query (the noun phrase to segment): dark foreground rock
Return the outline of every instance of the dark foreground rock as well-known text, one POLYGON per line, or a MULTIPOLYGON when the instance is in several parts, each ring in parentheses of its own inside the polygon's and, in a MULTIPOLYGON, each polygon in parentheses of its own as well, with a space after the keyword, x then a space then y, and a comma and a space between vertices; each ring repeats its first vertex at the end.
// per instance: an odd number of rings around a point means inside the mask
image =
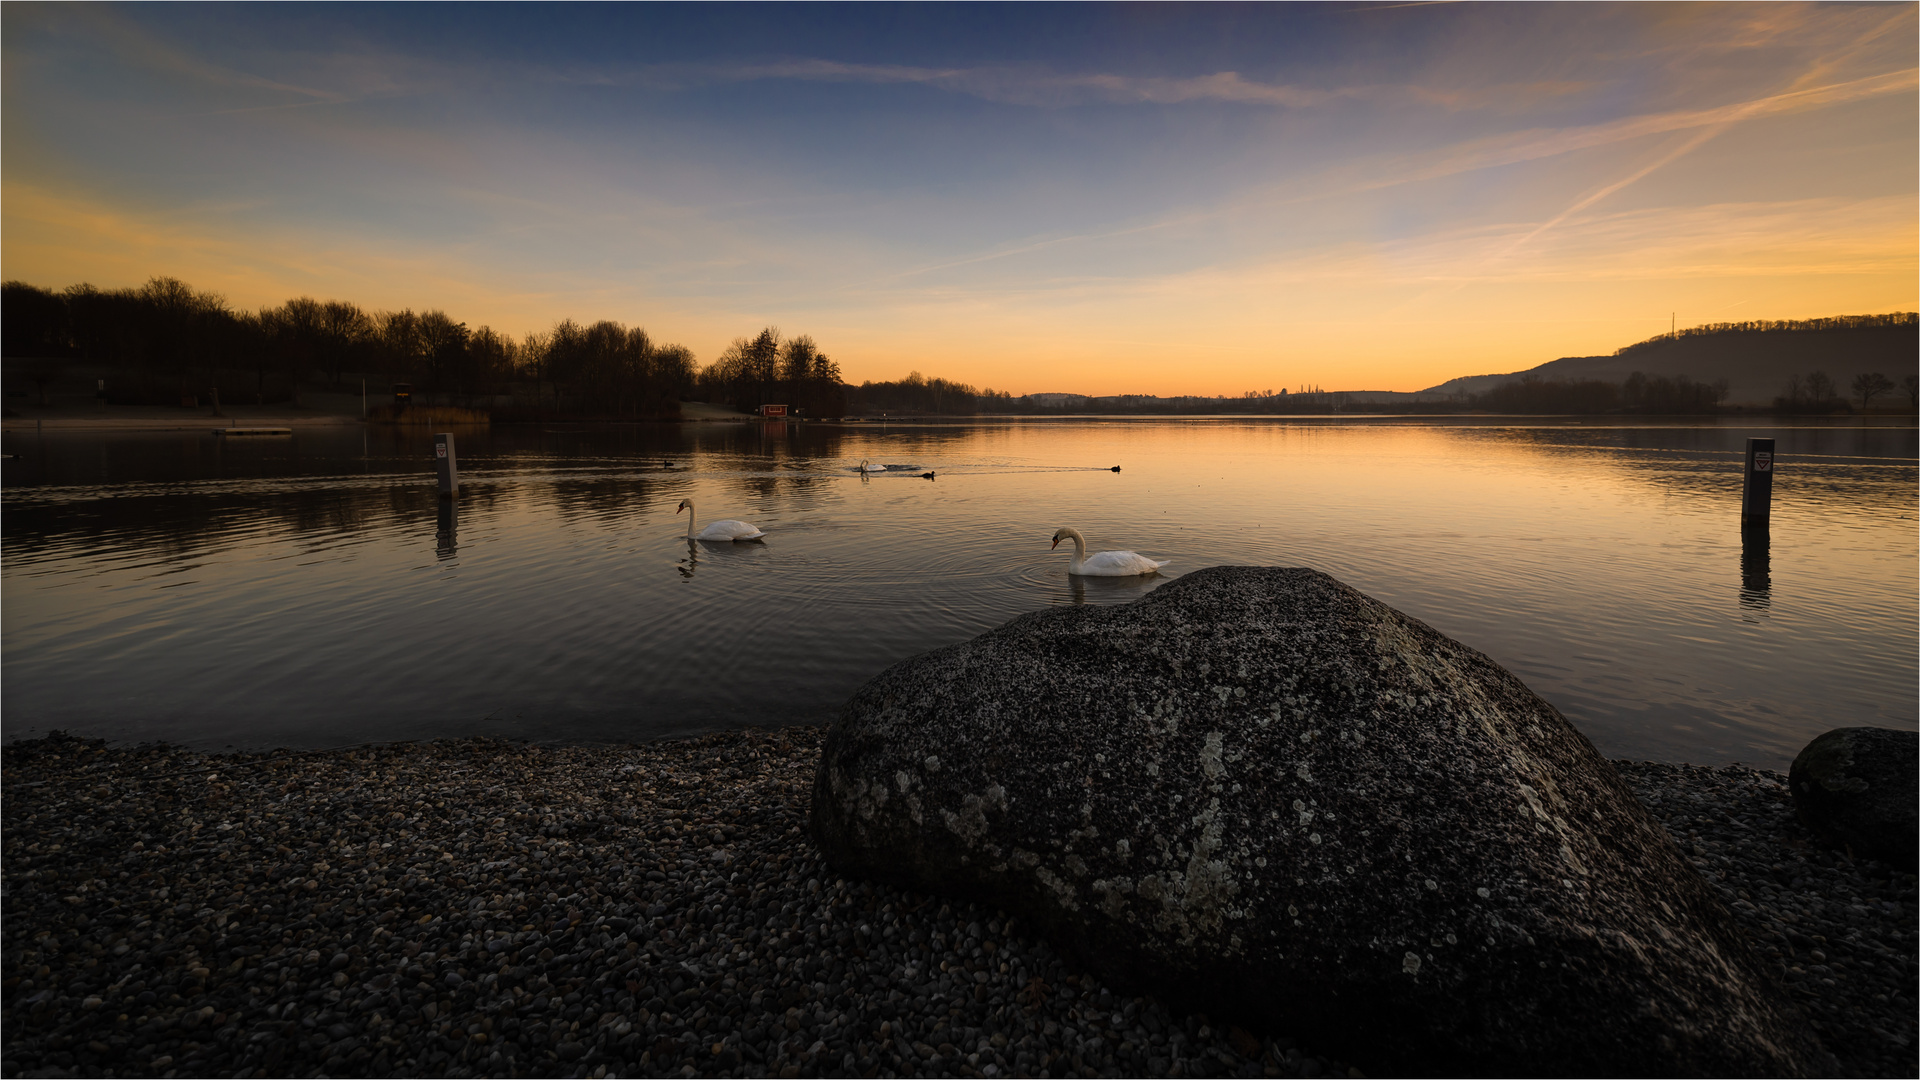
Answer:
POLYGON ((1829 730, 1809 743, 1792 763, 1789 776, 1794 803, 1804 823, 1827 843, 1863 857, 1886 861, 1911 871, 1920 857, 1920 733, 1868 727, 1829 730))
POLYGON ((1366 1069, 1416 1073, 1790 1075, 1825 1066, 1817 1041, 1766 977, 1728 911, 1605 761, 1553 708, 1484 656, 1316 571, 1219 567, 1189 575, 1126 607, 1060 609, 1022 617, 977 639, 900 663, 859 691, 830 730, 814 790, 813 833, 836 870, 993 904, 1031 921, 1089 967, 1119 983, 1264 1030, 1303 1030, 1366 1069))

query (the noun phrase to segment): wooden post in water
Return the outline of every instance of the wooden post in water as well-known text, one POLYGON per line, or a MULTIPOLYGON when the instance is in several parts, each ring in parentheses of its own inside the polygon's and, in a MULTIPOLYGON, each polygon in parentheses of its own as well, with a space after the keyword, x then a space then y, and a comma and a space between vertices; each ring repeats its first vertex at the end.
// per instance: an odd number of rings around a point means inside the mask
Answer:
POLYGON ((1769 526, 1775 443, 1773 438, 1748 438, 1746 442, 1744 484, 1741 508, 1741 520, 1743 527, 1765 528, 1769 526))
POLYGON ((452 558, 457 553, 457 499, 448 498, 439 501, 436 535, 436 556, 442 559, 452 558))
POLYGON ((438 480, 438 490, 441 497, 452 497, 457 493, 458 479, 454 434, 449 432, 435 434, 435 455, 438 480))

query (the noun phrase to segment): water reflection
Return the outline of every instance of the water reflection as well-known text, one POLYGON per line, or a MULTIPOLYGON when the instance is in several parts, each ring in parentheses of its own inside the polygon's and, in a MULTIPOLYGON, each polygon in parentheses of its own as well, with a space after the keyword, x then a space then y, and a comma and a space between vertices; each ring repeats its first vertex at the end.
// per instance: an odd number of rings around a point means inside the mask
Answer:
POLYGON ((1567 713, 1606 752, 1669 759, 1783 764, 1839 712, 1859 722, 1911 727, 1918 672, 1914 428, 1256 421, 1236 420, 764 426, 756 423, 500 429, 463 434, 460 502, 441 503, 433 487, 431 431, 303 429, 288 441, 219 444, 204 434, 5 436, 4 491, 4 707, 21 727, 72 726, 107 737, 305 745, 476 733, 472 717, 518 716, 492 732, 569 740, 654 738, 686 730, 823 719, 888 662, 957 641, 1047 604, 1125 604, 1189 571, 1220 563, 1318 567, 1490 654, 1567 713), (1737 606, 1725 605, 1745 436, 1774 433, 1787 460, 1773 510, 1784 540, 1743 534, 1737 606), (1065 518, 1113 543, 1176 560, 1161 577, 1074 578, 1044 538, 1065 518), (764 528, 772 543, 663 546, 685 530, 669 511, 684 498, 764 528), (916 465, 942 482, 914 484, 905 470, 853 478, 860 459, 916 465), (419 549, 430 516, 441 570, 423 576, 419 549))
POLYGON ((1068 573, 1068 598, 1073 605, 1083 605, 1090 602, 1105 605, 1131 602, 1172 579, 1157 574, 1141 575, 1130 577, 1090 577, 1068 573))
POLYGON ((435 537, 436 543, 436 557, 442 561, 452 559, 457 552, 458 499, 451 497, 440 497, 439 502, 435 537))
POLYGON ((1771 577, 1770 528, 1766 522, 1742 524, 1741 585, 1739 592, 1739 604, 1743 609, 1764 614, 1770 606, 1771 577))

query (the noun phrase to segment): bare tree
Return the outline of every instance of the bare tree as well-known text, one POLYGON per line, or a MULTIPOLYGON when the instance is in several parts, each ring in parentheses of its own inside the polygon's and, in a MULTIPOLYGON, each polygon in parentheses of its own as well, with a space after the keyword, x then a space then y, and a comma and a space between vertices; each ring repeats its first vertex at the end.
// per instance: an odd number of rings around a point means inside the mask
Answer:
POLYGON ((1870 406, 1871 400, 1880 394, 1892 391, 1896 386, 1882 373, 1858 373, 1851 384, 1853 392, 1860 397, 1863 410, 1870 406))
POLYGON ((1903 378, 1900 387, 1909 394, 1913 407, 1920 408, 1920 376, 1909 374, 1903 378))
POLYGON ((1808 396, 1817 404, 1823 404, 1833 400, 1836 396, 1836 388, 1831 377, 1824 372, 1814 372, 1806 377, 1806 385, 1808 396))

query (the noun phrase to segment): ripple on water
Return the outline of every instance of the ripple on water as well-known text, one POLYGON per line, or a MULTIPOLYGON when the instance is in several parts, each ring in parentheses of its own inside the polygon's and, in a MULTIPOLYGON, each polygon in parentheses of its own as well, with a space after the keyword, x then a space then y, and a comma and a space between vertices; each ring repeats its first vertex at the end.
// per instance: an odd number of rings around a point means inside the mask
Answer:
POLYGON ((1706 427, 1228 422, 850 428, 699 425, 462 435, 463 494, 446 514, 424 465, 431 444, 405 435, 304 433, 276 450, 213 447, 202 439, 43 442, 38 458, 7 463, 3 694, 11 730, 67 725, 109 736, 316 745, 450 732, 625 740, 708 727, 821 719, 885 665, 1050 605, 1127 603, 1189 571, 1220 563, 1316 566, 1478 648, 1514 670, 1612 754, 1782 764, 1810 735, 1842 721, 1911 726, 1918 653, 1913 432, 1783 432, 1772 537, 1756 565, 1732 524, 1740 430, 1706 427), (1095 550, 1127 548, 1174 562, 1160 575, 1139 579, 1073 578, 1048 540, 1058 524, 1078 526, 1095 550), (674 506, 692 496, 704 521, 739 517, 768 530, 764 544, 686 545, 674 506), (911 467, 860 478, 843 470, 861 458, 911 467))

